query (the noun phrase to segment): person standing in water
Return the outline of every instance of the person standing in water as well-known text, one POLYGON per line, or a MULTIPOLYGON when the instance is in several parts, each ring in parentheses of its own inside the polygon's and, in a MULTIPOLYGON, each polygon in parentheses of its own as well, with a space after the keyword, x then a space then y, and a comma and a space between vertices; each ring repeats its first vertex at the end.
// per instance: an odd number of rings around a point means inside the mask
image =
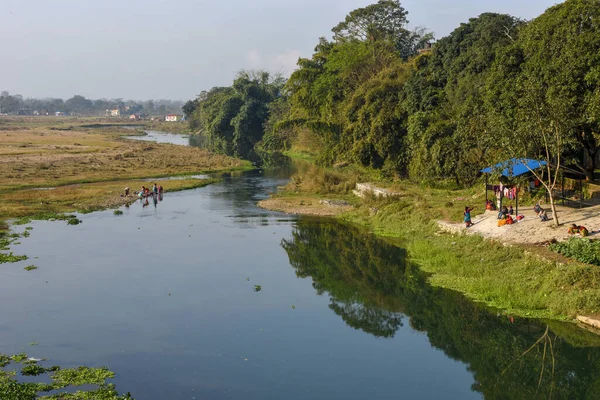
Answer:
POLYGON ((155 182, 152 188, 154 195, 157 195, 158 193, 158 187, 156 183, 155 182))

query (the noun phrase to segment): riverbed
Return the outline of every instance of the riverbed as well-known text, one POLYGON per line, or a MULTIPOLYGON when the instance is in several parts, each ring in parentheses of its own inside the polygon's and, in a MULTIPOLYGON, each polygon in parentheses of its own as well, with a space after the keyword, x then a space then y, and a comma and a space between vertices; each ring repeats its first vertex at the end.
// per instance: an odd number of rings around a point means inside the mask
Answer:
POLYGON ((12 354, 26 349, 31 356, 48 358, 52 364, 106 366, 117 373, 113 381, 120 392, 131 392, 136 399, 356 399, 592 398, 600 381, 600 338, 572 325, 520 319, 478 306, 456 293, 431 287, 398 243, 389 243, 353 226, 325 219, 290 216, 257 208, 256 203, 286 183, 290 170, 259 170, 227 177, 222 182, 198 189, 166 194, 156 203, 137 202, 115 216, 112 210, 80 215, 81 225, 70 226, 63 222, 38 221, 31 223, 31 235, 10 249, 17 254, 28 254, 30 260, 1 266, 0 293, 0 352, 12 354), (40 268, 29 272, 22 269, 33 262, 40 268))

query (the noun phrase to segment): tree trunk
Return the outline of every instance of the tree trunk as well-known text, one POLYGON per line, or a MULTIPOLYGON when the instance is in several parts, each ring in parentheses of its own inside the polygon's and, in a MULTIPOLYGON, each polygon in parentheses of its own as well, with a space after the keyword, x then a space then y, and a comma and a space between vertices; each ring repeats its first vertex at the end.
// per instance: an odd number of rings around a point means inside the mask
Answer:
POLYGON ((549 197, 552 214, 553 219, 555 228, 560 226, 558 218, 556 211, 556 207, 553 195, 551 190, 549 190, 549 197))
POLYGON ((584 129, 577 135, 577 139, 582 146, 584 150, 584 156, 582 161, 584 173, 586 174, 586 180, 593 180, 596 163, 596 156, 599 149, 595 138, 593 132, 587 131, 584 129))
POLYGON ((593 180, 594 178, 594 173, 596 165, 596 156, 597 150, 596 148, 590 149, 592 148, 587 148, 585 149, 586 153, 586 160, 584 160, 584 169, 586 177, 586 180, 593 180))

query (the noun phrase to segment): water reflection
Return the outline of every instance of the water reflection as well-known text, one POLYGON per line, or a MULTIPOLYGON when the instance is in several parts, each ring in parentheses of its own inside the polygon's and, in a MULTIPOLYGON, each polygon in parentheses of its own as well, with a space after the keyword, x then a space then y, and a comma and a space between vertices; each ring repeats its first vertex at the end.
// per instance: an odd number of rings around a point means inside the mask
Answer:
POLYGON ((133 140, 147 141, 165 144, 171 144, 185 146, 189 145, 189 139, 188 135, 176 134, 168 133, 159 131, 149 130, 145 130, 145 135, 141 136, 122 136, 126 139, 133 140))
POLYGON ((282 244, 298 277, 311 279, 318 294, 330 296, 330 308, 350 326, 378 337, 391 338, 403 326, 402 321, 407 320, 412 328, 426 333, 432 346, 442 350, 451 358, 467 363, 476 381, 472 388, 490 399, 525 399, 546 398, 563 399, 598 398, 600 386, 600 338, 570 324, 546 323, 501 316, 472 303, 456 293, 431 287, 416 267, 406 260, 405 251, 350 226, 307 219, 298 221, 290 240, 283 240, 282 244))

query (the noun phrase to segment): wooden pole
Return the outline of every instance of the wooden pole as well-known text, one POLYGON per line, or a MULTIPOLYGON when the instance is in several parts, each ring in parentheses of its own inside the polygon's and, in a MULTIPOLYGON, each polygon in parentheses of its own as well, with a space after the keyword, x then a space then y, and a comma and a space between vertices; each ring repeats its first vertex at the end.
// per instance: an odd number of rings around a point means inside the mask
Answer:
POLYGON ((488 174, 486 174, 485 186, 486 200, 486 205, 487 207, 488 199, 488 174))
POLYGON ((518 214, 519 216, 519 186, 516 186, 515 189, 515 203, 517 204, 515 214, 515 218, 518 214))
POLYGON ((579 179, 580 185, 580 209, 582 208, 583 200, 583 187, 581 178, 579 179))
POLYGON ((562 174, 562 202, 563 208, 565 205, 565 193, 564 176, 564 171, 562 174))

